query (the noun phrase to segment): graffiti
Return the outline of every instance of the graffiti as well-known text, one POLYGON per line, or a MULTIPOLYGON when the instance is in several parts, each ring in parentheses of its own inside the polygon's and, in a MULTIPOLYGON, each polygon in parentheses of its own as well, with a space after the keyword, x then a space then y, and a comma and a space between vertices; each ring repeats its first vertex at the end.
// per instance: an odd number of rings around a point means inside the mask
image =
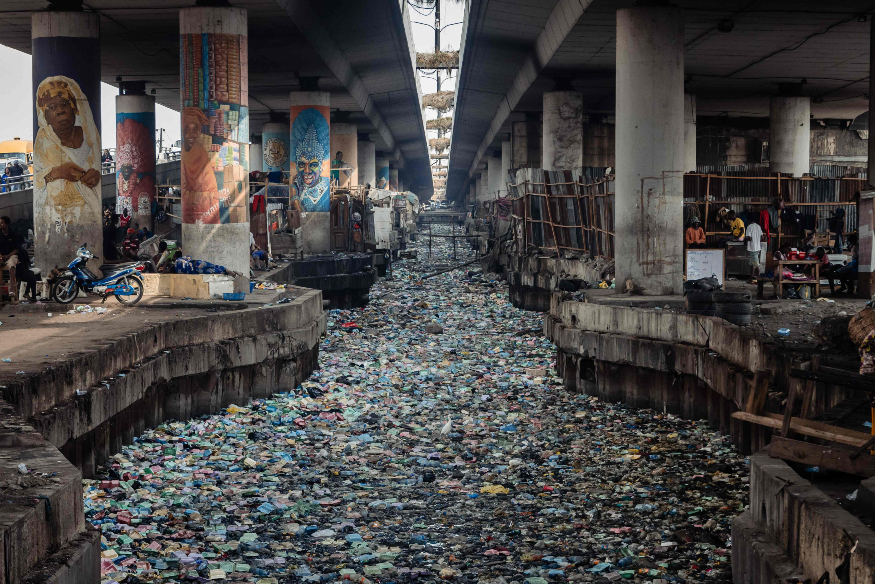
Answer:
POLYGON ((100 185, 101 180, 100 165, 100 135, 94 121, 88 99, 74 80, 62 75, 45 78, 39 85, 36 92, 36 110, 39 128, 34 141, 34 208, 37 215, 36 224, 54 224, 58 232, 66 233, 69 224, 78 224, 83 214, 89 211, 99 214, 101 206, 100 185))
POLYGON ((329 136, 328 107, 324 106, 305 107, 295 106, 291 108, 291 130, 290 149, 294 157, 292 188, 293 204, 297 203, 304 212, 329 212, 329 152, 330 140, 329 136))
POLYGON ((143 113, 116 113, 116 135, 117 197, 116 212, 120 214, 126 209, 146 220, 151 213, 151 204, 154 197, 155 183, 154 112, 143 113))
POLYGON ((289 159, 288 136, 283 137, 273 136, 264 138, 263 149, 263 159, 266 172, 288 170, 289 168, 289 159))
POLYGON ((245 36, 226 34, 185 34, 181 37, 182 85, 182 220, 187 224, 243 223, 247 221, 248 165, 248 114, 247 41, 245 36))

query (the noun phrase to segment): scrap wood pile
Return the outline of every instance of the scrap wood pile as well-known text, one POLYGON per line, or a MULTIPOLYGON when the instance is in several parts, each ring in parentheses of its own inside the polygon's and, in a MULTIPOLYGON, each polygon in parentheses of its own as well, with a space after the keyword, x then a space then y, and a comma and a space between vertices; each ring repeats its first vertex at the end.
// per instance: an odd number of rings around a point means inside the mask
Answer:
POLYGON ((426 129, 431 130, 438 130, 447 131, 451 129, 452 125, 452 117, 439 117, 439 118, 428 120, 426 122, 426 129))
POLYGON ((790 370, 789 391, 784 413, 776 414, 763 411, 769 387, 770 372, 766 371, 757 372, 751 387, 745 410, 733 413, 731 417, 772 429, 774 434, 768 447, 770 455, 784 460, 865 477, 875 476, 875 434, 850 429, 809 419, 818 388, 838 386, 867 393, 875 412, 875 364, 875 307, 869 306, 851 319, 848 328, 848 336, 859 348, 861 359, 860 373, 821 365, 818 355, 790 370))
POLYGON ((433 138, 428 140, 429 146, 437 152, 441 153, 449 147, 450 143, 450 138, 433 138))

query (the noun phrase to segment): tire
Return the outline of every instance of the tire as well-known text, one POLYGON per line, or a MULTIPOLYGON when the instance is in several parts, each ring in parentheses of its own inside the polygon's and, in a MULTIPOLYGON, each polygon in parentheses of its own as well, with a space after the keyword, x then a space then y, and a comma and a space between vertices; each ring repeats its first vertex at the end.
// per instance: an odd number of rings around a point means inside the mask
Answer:
POLYGON ((144 292, 144 284, 142 280, 135 276, 126 276, 117 281, 129 286, 134 289, 135 294, 131 296, 119 295, 115 295, 116 300, 120 303, 126 306, 134 306, 142 299, 144 292))
POLYGON ((686 293, 686 301, 690 303, 699 304, 710 304, 712 301, 712 291, 693 290, 686 293))
POLYGON ((68 275, 60 278, 53 283, 51 291, 51 296, 58 304, 68 304, 74 301, 79 296, 79 285, 73 277, 68 275))
POLYGON ((715 306, 716 311, 721 314, 746 315, 752 314, 752 305, 748 303, 720 303, 715 306))
POLYGON ((745 326, 751 324, 751 315, 733 314, 726 314, 724 315, 718 315, 723 319, 733 324, 740 326, 745 326))
POLYGON ((711 303, 692 303, 688 302, 685 306, 685 310, 692 312, 698 312, 715 309, 715 305, 711 303))
POLYGON ((750 292, 737 292, 715 291, 712 294, 713 301, 719 303, 735 303, 750 302, 752 298, 750 292))

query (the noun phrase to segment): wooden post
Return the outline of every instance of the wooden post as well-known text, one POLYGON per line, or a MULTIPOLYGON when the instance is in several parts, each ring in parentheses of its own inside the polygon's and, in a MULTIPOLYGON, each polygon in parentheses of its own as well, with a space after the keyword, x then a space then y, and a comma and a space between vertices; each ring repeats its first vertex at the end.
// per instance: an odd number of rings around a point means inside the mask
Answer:
POLYGON ((789 380, 790 384, 790 388, 783 420, 782 427, 781 436, 785 438, 789 436, 793 408, 798 394, 801 381, 797 378, 792 378, 789 380))

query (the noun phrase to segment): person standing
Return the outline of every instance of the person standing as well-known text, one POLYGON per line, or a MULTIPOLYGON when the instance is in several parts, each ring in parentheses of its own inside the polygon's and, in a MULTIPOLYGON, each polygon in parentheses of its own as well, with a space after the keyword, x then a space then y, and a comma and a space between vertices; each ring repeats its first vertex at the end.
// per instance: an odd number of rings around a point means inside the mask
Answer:
POLYGON ((835 232, 835 242, 834 253, 844 253, 845 214, 845 209, 840 207, 836 210, 832 219, 834 232, 835 232))
POLYGON ((24 170, 18 160, 15 160, 12 166, 11 173, 13 183, 12 190, 15 191, 22 190, 23 186, 23 180, 24 170))
POLYGON ((744 239, 747 241, 747 248, 753 276, 758 276, 760 273, 762 242, 764 233, 760 225, 755 221, 750 223, 747 227, 744 239))
POLYGON ((9 293, 12 304, 18 304, 18 298, 17 268, 19 261, 19 255, 23 242, 20 237, 11 230, 11 221, 9 217, 4 216, 0 218, 0 263, 9 273, 9 293))

